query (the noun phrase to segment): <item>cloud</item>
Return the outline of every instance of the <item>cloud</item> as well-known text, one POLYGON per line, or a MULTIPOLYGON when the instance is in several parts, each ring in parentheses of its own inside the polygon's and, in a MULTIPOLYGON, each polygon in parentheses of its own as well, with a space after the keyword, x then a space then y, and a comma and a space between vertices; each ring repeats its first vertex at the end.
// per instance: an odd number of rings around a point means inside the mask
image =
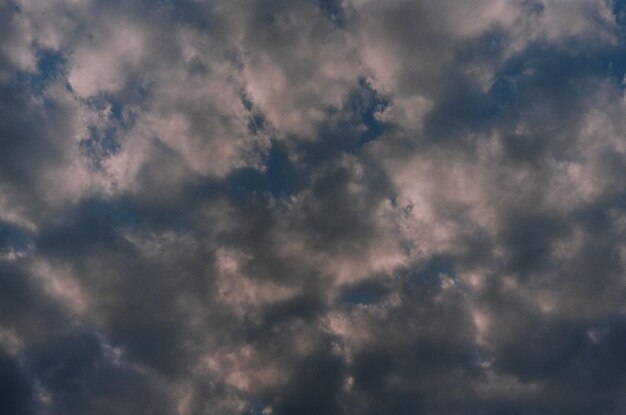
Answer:
POLYGON ((343 0, 251 2, 12 0, 0 7, 0 389, 0 412, 23 414, 440 414, 615 414, 624 411, 624 278, 626 261, 624 77, 626 70, 622 1, 499 1, 448 2, 343 0))

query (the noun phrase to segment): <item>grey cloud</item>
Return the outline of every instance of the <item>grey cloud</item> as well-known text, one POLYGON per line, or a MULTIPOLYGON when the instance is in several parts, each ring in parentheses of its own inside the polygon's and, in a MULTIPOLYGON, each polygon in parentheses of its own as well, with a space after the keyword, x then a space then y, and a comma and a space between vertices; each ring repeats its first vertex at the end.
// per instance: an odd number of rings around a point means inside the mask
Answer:
POLYGON ((20 414, 443 414, 618 414, 624 410, 624 269, 626 258, 624 199, 624 76, 626 72, 622 2, 508 1, 488 0, 465 3, 407 1, 231 2, 161 1, 101 2, 20 0, 0 6, 0 354, 0 412, 20 414))

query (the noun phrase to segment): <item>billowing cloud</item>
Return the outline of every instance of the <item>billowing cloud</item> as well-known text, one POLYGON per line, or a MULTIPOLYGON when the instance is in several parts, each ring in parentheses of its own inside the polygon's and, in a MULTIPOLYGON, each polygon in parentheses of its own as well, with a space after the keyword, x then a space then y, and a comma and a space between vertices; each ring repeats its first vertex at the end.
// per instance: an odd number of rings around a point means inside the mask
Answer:
POLYGON ((296 1, 159 1, 5 0, 0 6, 0 410, 1 414, 247 414, 251 415, 362 414, 620 414, 626 411, 626 307, 626 135, 624 81, 626 70, 626 4, 619 0, 479 0, 464 2, 342 0, 296 1))

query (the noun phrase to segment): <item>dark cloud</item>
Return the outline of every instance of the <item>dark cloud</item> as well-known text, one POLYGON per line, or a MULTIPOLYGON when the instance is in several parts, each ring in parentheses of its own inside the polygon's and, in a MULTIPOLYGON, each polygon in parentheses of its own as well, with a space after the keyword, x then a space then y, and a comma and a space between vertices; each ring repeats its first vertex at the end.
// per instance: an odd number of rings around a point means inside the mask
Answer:
POLYGON ((566 2, 481 0, 457 2, 343 0, 246 2, 232 1, 14 1, 0 5, 0 412, 10 414, 434 414, 620 414, 626 410, 625 309, 626 222, 624 177, 626 166, 624 7, 621 1, 566 2))
POLYGON ((9 413, 13 413, 18 415, 31 413, 33 408, 32 398, 33 396, 33 386, 20 368, 18 362, 10 356, 3 353, 0 357, 0 386, 3 392, 3 396, 0 402, 0 406, 9 413))

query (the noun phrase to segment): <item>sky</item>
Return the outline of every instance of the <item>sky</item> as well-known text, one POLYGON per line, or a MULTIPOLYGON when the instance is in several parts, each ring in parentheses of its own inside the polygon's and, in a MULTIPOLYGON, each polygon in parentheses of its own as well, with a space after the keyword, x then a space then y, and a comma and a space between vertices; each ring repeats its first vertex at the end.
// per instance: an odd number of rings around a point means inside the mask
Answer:
POLYGON ((619 0, 0 0, 0 414, 19 415, 620 415, 626 414, 626 1, 619 0))

